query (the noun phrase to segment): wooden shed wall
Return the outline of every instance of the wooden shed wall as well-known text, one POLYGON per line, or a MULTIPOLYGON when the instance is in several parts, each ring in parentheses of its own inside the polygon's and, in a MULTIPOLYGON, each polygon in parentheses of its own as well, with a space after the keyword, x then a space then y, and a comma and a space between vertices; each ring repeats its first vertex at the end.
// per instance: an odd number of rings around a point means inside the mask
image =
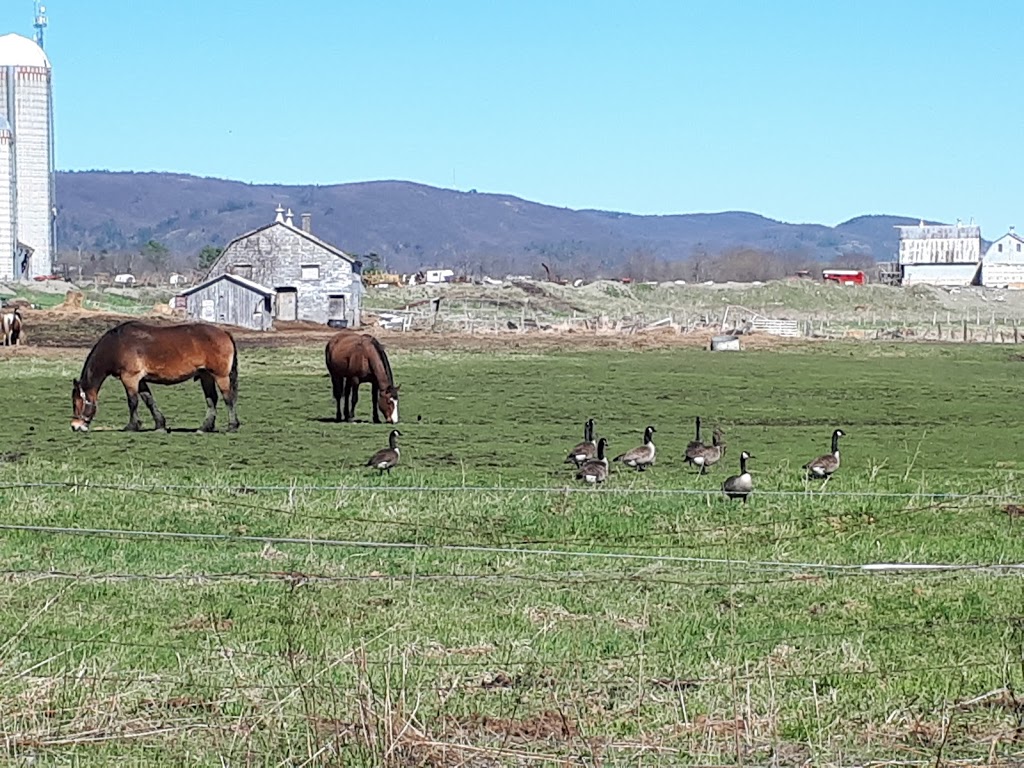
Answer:
POLYGON ((272 324, 272 302, 261 294, 227 279, 222 279, 187 296, 187 314, 189 318, 210 322, 228 324, 259 330, 268 330, 272 324))

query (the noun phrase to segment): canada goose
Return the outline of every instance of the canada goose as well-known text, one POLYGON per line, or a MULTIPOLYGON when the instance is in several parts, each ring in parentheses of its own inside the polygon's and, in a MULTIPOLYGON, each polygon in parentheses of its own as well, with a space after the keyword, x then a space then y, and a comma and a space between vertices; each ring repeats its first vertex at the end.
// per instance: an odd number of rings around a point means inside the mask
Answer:
POLYGON ((753 492, 753 481, 751 476, 747 469, 747 460, 754 457, 744 450, 740 455, 740 474, 728 477, 723 483, 722 490, 729 499, 741 499, 743 503, 747 503, 748 496, 753 492))
POLYGON ((607 478, 609 470, 608 461, 605 454, 608 442, 606 438, 602 438, 597 442, 596 457, 588 459, 581 464, 575 478, 591 483, 599 483, 604 482, 607 478))
POLYGON ((832 434, 831 453, 823 455, 804 465, 803 467, 811 478, 828 478, 840 467, 840 453, 838 445, 839 438, 846 434, 840 429, 836 429, 832 434))
POLYGON ((397 444, 397 439, 401 434, 399 430, 393 429, 389 435, 389 447, 378 451, 368 460, 366 466, 375 468, 382 473, 386 470, 389 474, 392 468, 398 464, 400 457, 400 450, 397 444))
POLYGON ((584 425, 584 440, 572 448, 563 463, 573 463, 578 467, 587 460, 594 457, 596 453, 596 443, 594 440, 594 419, 588 419, 584 425))
POLYGON ((628 466, 636 468, 639 472, 645 470, 654 463, 656 451, 652 438, 656 430, 654 426, 649 426, 645 429, 643 445, 634 448, 629 451, 614 458, 613 461, 620 462, 628 466))
POLYGON ((687 462, 699 468, 699 474, 703 474, 707 468, 712 466, 720 461, 726 450, 726 445, 724 439, 724 435, 720 429, 716 428, 713 433, 713 438, 711 446, 703 446, 698 450, 694 451, 692 456, 687 455, 687 462))
POLYGON ((705 447, 701 437, 701 417, 695 417, 696 431, 695 439, 689 442, 684 453, 684 459, 686 463, 692 463, 692 458, 699 451, 705 447))

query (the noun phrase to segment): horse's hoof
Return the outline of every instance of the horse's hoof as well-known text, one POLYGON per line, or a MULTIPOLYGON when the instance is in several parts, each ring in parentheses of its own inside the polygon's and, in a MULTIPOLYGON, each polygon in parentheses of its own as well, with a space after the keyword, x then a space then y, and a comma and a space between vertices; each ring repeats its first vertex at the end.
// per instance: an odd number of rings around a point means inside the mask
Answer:
POLYGON ((141 428, 139 424, 129 423, 122 428, 122 431, 129 432, 138 432, 141 428))
POLYGON ((240 423, 229 424, 227 428, 227 432, 231 433, 238 432, 240 425, 240 423))

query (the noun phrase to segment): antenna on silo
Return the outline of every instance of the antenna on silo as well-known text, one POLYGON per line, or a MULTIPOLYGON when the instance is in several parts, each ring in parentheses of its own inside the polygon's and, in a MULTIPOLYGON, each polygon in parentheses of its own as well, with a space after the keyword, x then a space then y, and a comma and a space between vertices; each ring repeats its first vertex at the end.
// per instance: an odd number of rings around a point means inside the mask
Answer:
POLYGON ((44 31, 47 25, 46 7, 39 0, 35 0, 34 5, 34 21, 33 25, 35 29, 35 41, 42 49, 44 46, 44 31))

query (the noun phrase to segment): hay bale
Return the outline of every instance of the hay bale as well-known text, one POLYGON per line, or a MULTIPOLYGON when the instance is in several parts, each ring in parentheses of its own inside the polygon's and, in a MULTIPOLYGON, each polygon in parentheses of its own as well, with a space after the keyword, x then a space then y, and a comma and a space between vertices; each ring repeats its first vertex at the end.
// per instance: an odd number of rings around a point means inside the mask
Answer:
POLYGON ((76 290, 68 290, 61 306, 62 309, 69 309, 82 310, 84 303, 84 296, 83 292, 76 290))

